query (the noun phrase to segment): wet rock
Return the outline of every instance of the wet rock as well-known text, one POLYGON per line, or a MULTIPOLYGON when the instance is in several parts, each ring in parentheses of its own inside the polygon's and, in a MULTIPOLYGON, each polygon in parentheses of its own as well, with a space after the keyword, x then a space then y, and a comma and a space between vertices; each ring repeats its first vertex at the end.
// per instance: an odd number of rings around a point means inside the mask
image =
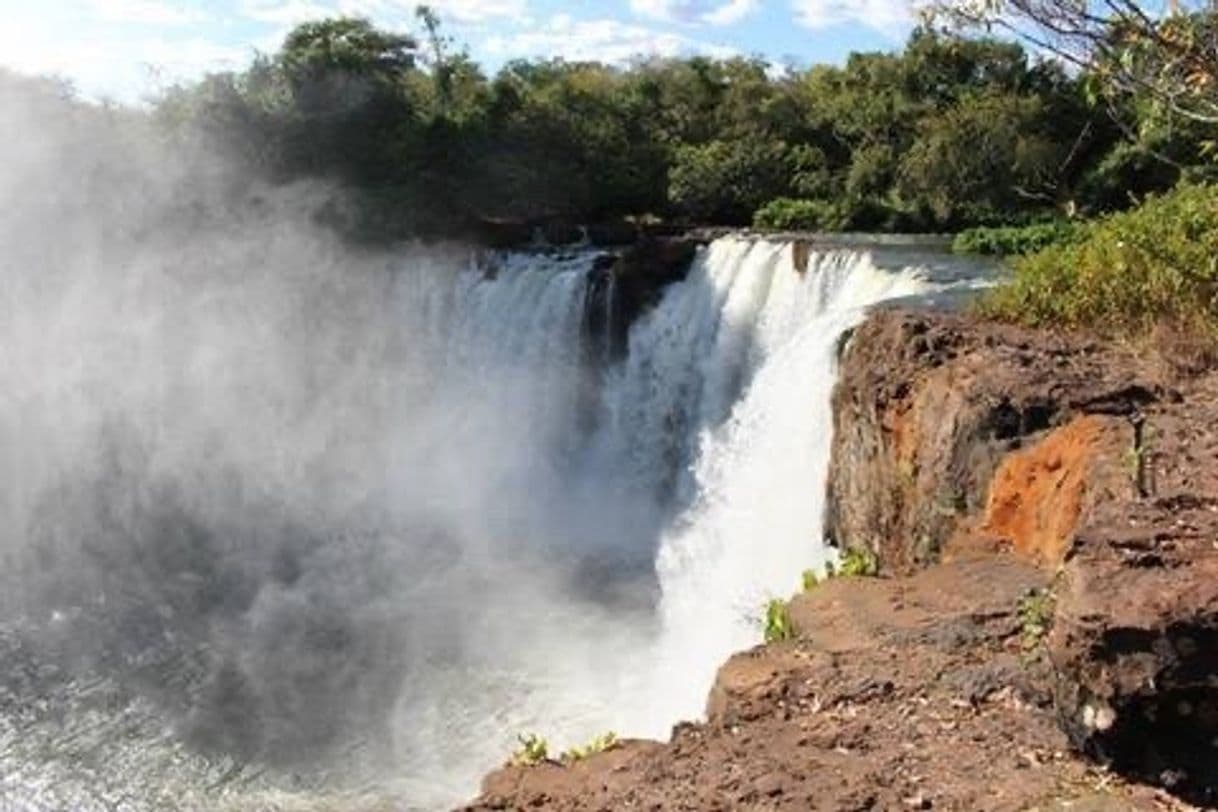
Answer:
POLYGON ((562 246, 578 244, 584 240, 584 232, 582 228, 567 221, 561 220, 550 220, 541 225, 541 233, 545 242, 552 246, 562 246))
POLYGON ((605 247, 624 246, 633 243, 639 236, 638 228, 632 223, 624 220, 594 223, 587 227, 587 234, 589 242, 593 245, 599 247, 605 247))
POLYGON ((488 218, 479 221, 474 229, 477 240, 488 248, 501 249, 512 249, 523 248, 531 243, 533 236, 533 226, 526 221, 488 218))

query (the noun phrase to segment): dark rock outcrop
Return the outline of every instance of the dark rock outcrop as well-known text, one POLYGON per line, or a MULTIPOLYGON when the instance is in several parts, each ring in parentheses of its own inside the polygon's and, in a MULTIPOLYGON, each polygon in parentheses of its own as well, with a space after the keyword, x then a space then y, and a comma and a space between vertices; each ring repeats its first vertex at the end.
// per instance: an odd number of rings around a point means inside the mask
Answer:
POLYGON ((613 247, 630 245, 638 239, 640 231, 636 225, 626 220, 619 220, 591 224, 587 228, 588 241, 595 247, 613 247))
POLYGON ((533 239, 534 229, 533 225, 525 221, 518 220, 486 218, 478 221, 471 226, 471 232, 476 242, 488 248, 503 250, 527 247, 533 239))
POLYGON ((686 277, 695 255, 698 241, 692 238, 678 237, 642 237, 619 253, 605 253, 598 257, 594 265, 585 302, 584 325, 585 338, 590 360, 601 363, 620 358, 625 352, 629 328, 639 316, 658 302, 667 286, 686 277))
POLYGON ((542 237, 546 243, 552 246, 565 246, 572 245, 582 242, 586 235, 582 228, 568 221, 555 219, 544 222, 540 227, 542 237))
POLYGON ((1128 773, 1172 788, 1177 794, 1208 806, 1218 805, 1218 376, 1212 375, 1186 385, 1179 398, 1151 404, 1141 416, 1140 447, 1126 447, 1121 463, 1125 487, 1109 492, 1079 526, 1055 587, 1057 611, 1048 649, 1057 670, 1057 702, 1065 726, 1079 746, 1128 773))
POLYGON ((612 270, 617 280, 619 298, 627 321, 632 321, 634 316, 655 304, 666 286, 685 277, 695 256, 698 243, 696 239, 680 237, 643 237, 623 252, 612 270))

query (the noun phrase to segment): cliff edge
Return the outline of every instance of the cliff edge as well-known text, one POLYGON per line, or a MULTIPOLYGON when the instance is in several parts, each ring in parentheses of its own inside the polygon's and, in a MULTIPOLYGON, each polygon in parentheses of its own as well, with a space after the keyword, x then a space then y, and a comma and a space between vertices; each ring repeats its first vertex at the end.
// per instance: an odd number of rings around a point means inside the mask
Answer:
POLYGON ((874 312, 844 343, 834 403, 835 426, 825 531, 831 544, 875 554, 881 578, 836 578, 795 597, 789 607, 795 638, 735 655, 722 668, 708 699, 706 723, 677 725, 669 743, 627 742, 576 763, 506 768, 489 776, 471 809, 958 809, 962 810, 1181 809, 1218 805, 1218 372, 1181 375, 1169 362, 1096 341, 983 323, 962 315, 893 309, 874 312))

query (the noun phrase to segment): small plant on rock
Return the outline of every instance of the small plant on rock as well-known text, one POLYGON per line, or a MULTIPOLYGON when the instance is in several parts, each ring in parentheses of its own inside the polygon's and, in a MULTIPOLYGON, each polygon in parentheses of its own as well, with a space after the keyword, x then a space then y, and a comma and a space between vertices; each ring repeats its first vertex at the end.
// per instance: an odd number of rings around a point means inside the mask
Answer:
POLYGON ((522 767, 529 767, 538 765, 548 760, 548 744, 545 739, 533 733, 518 735, 521 747, 512 754, 509 762, 511 766, 522 767))
POLYGON ((1021 649, 1025 660, 1033 659, 1052 626, 1055 604, 1051 593, 1045 589, 1037 589, 1029 592, 1020 602, 1017 610, 1021 629, 1021 649))
POLYGON ((815 588, 819 583, 819 579, 815 571, 811 569, 807 569, 802 572, 801 579, 803 591, 808 592, 815 588))
POLYGON ((776 598, 769 601, 766 606, 764 618, 764 639, 766 643, 773 643, 788 640, 794 637, 794 629, 791 619, 787 601, 776 598))
POLYGON ((569 763, 581 761, 593 755, 611 750, 618 746, 619 742, 616 734, 611 731, 594 738, 583 746, 572 747, 562 754, 562 761, 569 763))
POLYGON ((1131 481, 1138 496, 1144 499, 1151 495, 1151 487, 1148 462, 1153 458, 1153 434, 1150 426, 1146 425, 1144 418, 1138 416, 1133 423, 1134 435, 1132 444, 1125 454, 1125 461, 1131 481))
POLYGON ((843 553, 840 564, 840 575, 850 577, 874 577, 878 575, 879 571, 878 557, 871 550, 863 548, 850 548, 843 553))

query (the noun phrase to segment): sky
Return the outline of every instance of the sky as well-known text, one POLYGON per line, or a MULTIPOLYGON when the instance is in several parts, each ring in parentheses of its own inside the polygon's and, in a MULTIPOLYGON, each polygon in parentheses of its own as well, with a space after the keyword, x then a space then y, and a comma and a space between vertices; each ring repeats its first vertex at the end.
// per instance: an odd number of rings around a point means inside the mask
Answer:
MULTIPOLYGON (((637 55, 758 55, 777 63, 840 62, 852 50, 888 50, 899 46, 911 26, 908 0, 560 0, 430 0, 448 34, 491 70, 514 58, 548 56, 622 63, 637 55)), ((365 16, 384 27, 401 31, 414 29, 413 11, 419 0, 0 0, 0 64, 26 73, 53 74, 71 80, 85 96, 135 103, 173 82, 195 78, 207 72, 243 68, 256 52, 274 52, 291 26, 305 20, 342 14, 365 16)))

